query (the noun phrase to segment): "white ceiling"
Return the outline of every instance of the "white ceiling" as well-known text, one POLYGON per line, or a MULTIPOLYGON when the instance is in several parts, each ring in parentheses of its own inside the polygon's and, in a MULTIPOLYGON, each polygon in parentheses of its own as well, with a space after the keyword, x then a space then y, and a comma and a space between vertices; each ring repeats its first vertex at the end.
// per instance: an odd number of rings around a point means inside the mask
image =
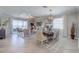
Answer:
POLYGON ((64 14, 65 13, 79 12, 79 7, 77 6, 48 6, 48 8, 45 8, 41 6, 0 6, 0 15, 9 15, 18 16, 25 17, 30 15, 35 16, 45 16, 49 15, 50 11, 49 13, 49 9, 52 9, 52 13, 51 14, 56 16, 60 16, 64 14))

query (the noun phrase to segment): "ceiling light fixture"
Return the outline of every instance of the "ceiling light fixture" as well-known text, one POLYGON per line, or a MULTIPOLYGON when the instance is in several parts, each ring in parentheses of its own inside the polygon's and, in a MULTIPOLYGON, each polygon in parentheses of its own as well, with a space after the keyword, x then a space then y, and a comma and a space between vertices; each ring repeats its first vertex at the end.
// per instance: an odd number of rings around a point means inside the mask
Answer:
POLYGON ((43 6, 41 7, 48 8, 47 6, 43 6))
POLYGON ((53 21, 52 9, 50 9, 46 6, 41 6, 44 8, 48 8, 50 13, 49 14, 47 18, 49 23, 51 23, 52 19, 53 21))
POLYGON ((53 17, 51 13, 52 13, 52 9, 49 9, 50 15, 49 13, 48 20, 50 23, 53 19, 53 17))

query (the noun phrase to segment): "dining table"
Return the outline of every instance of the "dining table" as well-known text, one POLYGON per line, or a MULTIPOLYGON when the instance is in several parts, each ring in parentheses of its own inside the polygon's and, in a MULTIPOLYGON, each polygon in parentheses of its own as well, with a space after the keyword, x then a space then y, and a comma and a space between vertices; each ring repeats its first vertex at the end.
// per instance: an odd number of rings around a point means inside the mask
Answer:
POLYGON ((42 32, 45 37, 47 37, 47 40, 50 41, 54 39, 53 36, 54 36, 54 32, 42 32))

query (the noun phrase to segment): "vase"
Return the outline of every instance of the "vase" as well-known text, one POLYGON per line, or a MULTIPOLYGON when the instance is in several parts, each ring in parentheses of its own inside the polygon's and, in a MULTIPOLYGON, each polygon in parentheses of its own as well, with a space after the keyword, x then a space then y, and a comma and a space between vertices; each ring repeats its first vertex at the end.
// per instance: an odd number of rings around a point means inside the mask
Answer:
POLYGON ((75 39, 75 35, 71 35, 71 39, 75 40, 73 39, 75 39))
POLYGON ((76 24, 72 23, 71 32, 71 39, 74 39, 75 37, 75 25, 76 24))

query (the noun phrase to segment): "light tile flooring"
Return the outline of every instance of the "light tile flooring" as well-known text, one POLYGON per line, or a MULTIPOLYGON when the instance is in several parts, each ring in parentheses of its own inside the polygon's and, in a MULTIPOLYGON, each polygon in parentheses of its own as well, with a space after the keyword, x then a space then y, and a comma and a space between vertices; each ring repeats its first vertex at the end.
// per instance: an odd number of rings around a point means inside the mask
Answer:
POLYGON ((25 53, 23 52, 27 53, 25 52, 30 53, 77 53, 78 51, 78 40, 74 40, 65 38, 60 38, 59 40, 55 40, 50 43, 50 44, 46 46, 42 46, 38 44, 37 43, 36 39, 36 35, 33 35, 29 37, 23 38, 22 38, 17 35, 12 35, 12 36, 4 40, 0 40, 0 53, 25 53))

